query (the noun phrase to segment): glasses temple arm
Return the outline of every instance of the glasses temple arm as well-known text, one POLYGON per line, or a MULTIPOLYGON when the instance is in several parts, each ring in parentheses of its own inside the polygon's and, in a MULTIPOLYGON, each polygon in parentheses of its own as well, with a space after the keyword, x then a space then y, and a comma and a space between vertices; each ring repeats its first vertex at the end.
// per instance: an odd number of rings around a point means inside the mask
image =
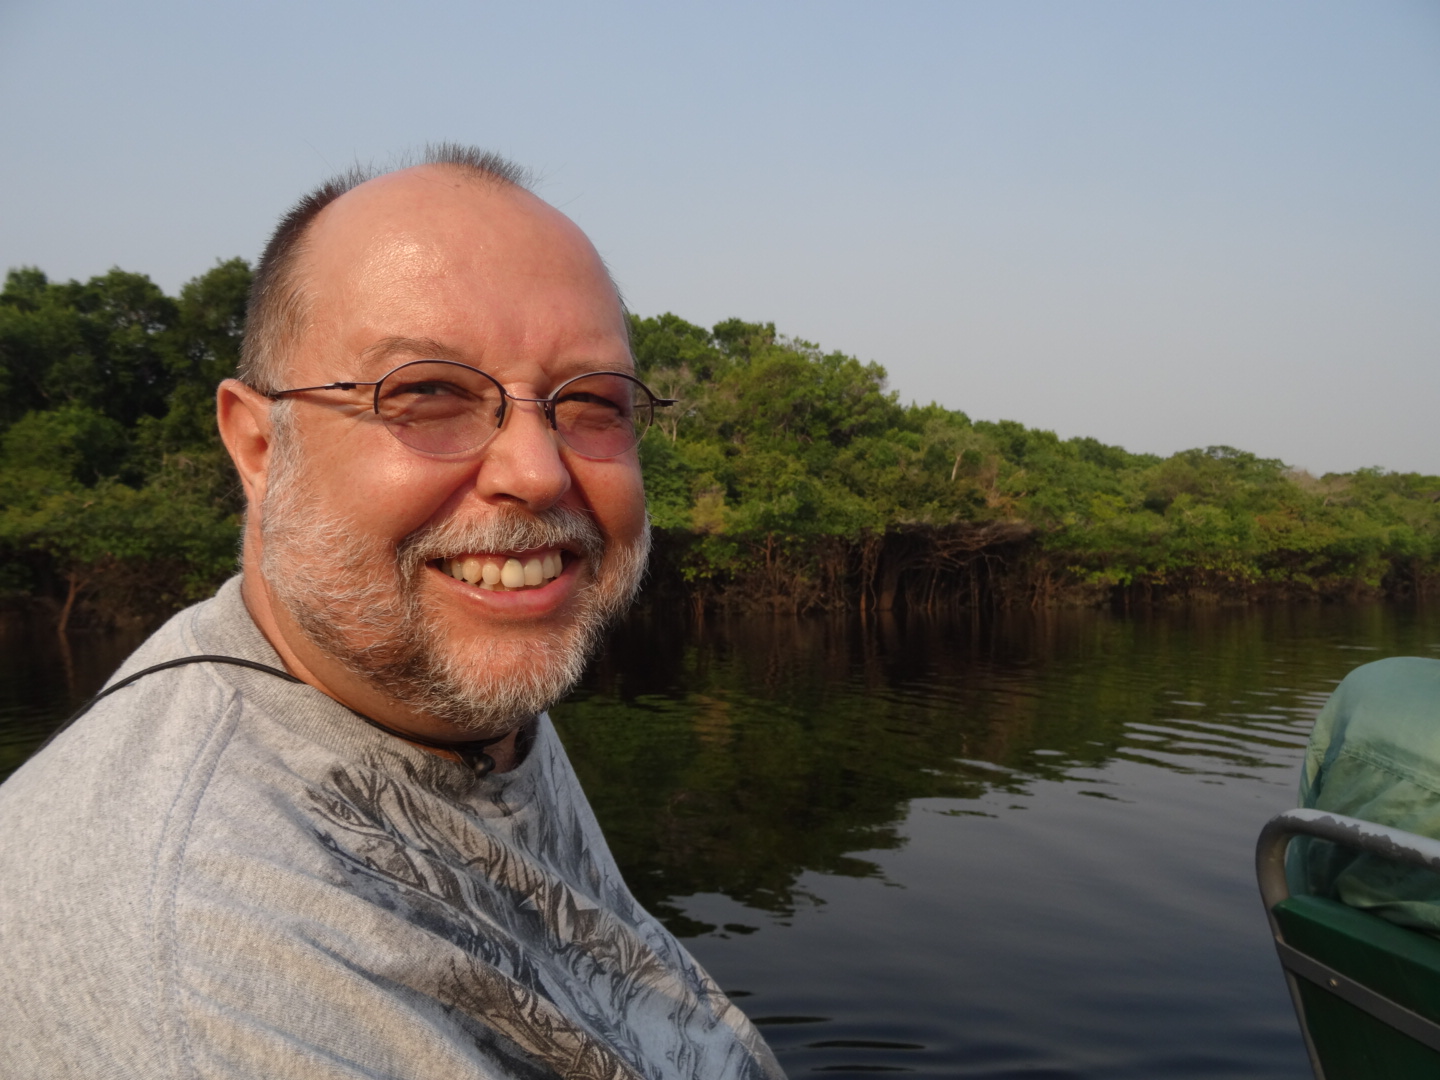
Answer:
POLYGON ((273 399, 292 394, 316 391, 335 390, 349 391, 364 386, 378 386, 380 381, 363 381, 359 382, 347 381, 314 386, 300 387, 268 392, 266 396, 273 399))

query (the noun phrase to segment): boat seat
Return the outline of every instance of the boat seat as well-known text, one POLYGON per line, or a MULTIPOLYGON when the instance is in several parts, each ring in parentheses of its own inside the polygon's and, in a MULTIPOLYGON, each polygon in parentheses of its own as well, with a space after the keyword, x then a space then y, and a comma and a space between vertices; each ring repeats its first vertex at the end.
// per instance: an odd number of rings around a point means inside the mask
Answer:
POLYGON ((1317 1080, 1430 1080, 1440 1077, 1440 940, 1323 896, 1290 895, 1285 869, 1286 848, 1294 837, 1313 837, 1402 864, 1440 871, 1440 841, 1325 811, 1301 809, 1278 814, 1262 831, 1256 854, 1257 874, 1277 949, 1317 1080))

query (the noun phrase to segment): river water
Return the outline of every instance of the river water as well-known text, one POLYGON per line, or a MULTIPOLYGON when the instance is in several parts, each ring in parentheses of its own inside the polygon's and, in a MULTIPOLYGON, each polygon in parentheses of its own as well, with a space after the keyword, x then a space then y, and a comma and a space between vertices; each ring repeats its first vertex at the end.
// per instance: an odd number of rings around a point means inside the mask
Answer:
MULTIPOLYGON (((789 1073, 1007 1078, 1294 1078, 1310 1075, 1252 879, 1253 840, 1266 818, 1292 804, 1309 723, 1330 689, 1353 666, 1388 655, 1440 655, 1440 611, 1364 606, 1162 612, 1124 617, 1097 612, 1059 612, 991 621, 916 619, 730 619, 697 624, 636 617, 622 627, 581 688, 553 712, 628 881, 760 1025, 789 1073)), ((134 643, 123 636, 77 637, 67 659, 46 630, 11 626, 0 640, 0 774, 17 765, 61 715, 94 688, 134 643)))

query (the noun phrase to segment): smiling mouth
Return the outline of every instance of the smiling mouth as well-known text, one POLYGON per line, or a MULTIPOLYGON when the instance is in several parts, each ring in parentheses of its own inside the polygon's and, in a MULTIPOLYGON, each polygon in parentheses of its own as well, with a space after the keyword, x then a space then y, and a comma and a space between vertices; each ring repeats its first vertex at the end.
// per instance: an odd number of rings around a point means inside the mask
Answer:
POLYGON ((551 548, 517 554, 467 554, 439 559, 432 564, 442 572, 460 581, 486 591, 509 592, 541 587, 559 576, 564 567, 566 554, 563 549, 551 548))

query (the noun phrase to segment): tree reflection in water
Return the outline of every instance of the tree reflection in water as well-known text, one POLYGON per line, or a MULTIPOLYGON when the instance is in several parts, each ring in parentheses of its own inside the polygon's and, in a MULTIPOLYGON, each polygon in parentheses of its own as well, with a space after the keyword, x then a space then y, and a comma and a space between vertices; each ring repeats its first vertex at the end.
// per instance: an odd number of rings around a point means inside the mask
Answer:
MULTIPOLYGON (((620 631, 581 689, 553 712, 606 831, 640 898, 683 933, 701 933, 669 901, 676 896, 717 891, 756 909, 783 915, 794 911, 796 878, 805 870, 856 876, 876 875, 876 864, 851 853, 894 847, 911 799, 974 800, 989 791, 1021 793, 1035 780, 1065 781, 1120 758, 1175 771, 1240 777, 1275 766, 1274 750, 1298 745, 1297 715, 1307 721, 1335 679, 1368 656, 1338 647, 1360 640, 1377 654, 1423 646, 1423 621, 1380 606, 1345 609, 1309 607, 1252 611, 1205 609, 1116 618, 1092 611, 1054 611, 992 620, 717 618, 698 626, 637 617, 620 631), (1280 680, 1284 699, 1267 708, 1263 695, 1280 680)), ((1117 797, 1092 779, 1081 793, 1100 798, 1117 797)))

